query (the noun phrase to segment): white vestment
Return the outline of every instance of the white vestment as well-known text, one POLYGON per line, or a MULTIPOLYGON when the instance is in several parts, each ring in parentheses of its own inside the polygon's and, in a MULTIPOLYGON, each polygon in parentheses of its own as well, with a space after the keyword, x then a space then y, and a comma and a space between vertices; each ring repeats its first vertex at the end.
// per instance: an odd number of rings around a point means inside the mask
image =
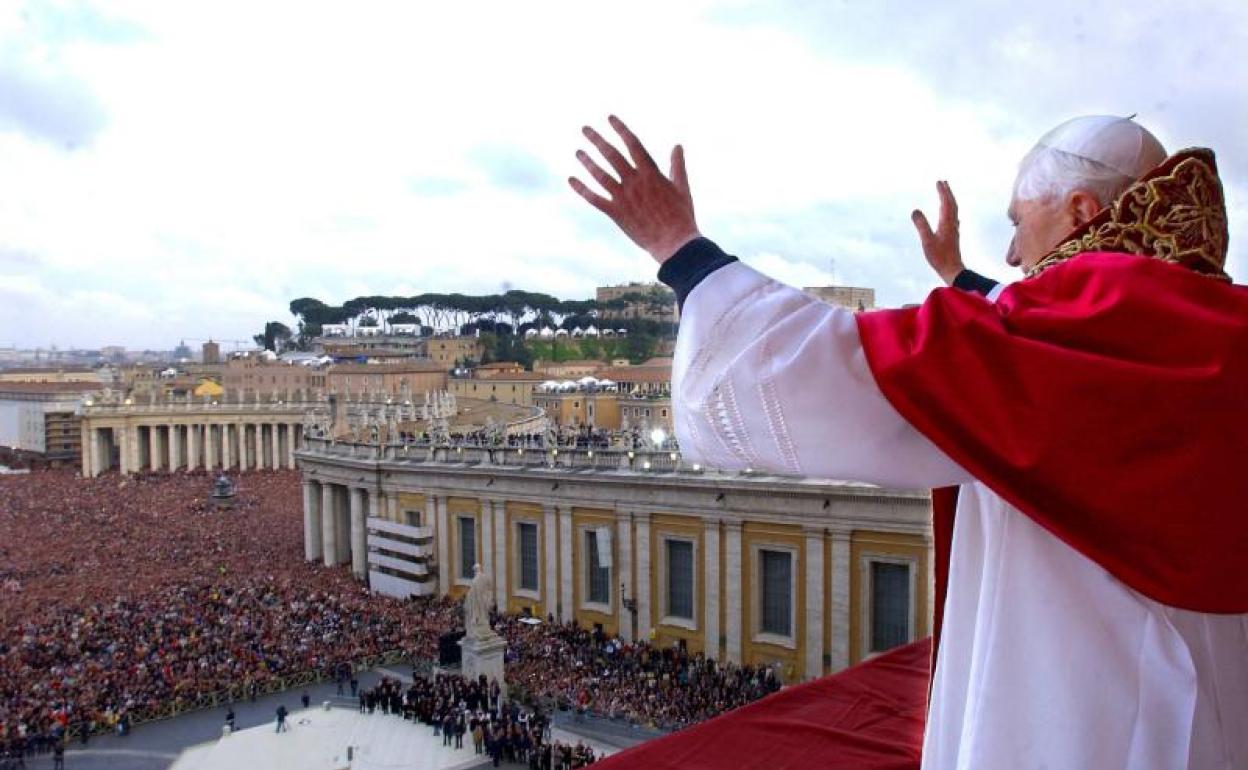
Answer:
POLYGON ((1175 609, 1149 600, 1046 531, 975 479, 905 421, 883 397, 868 367, 852 313, 769 279, 738 261, 714 272, 692 290, 683 307, 673 373, 676 433, 685 459, 716 469, 757 469, 910 488, 960 485, 942 633, 925 738, 923 767, 935 769, 1248 768, 1248 615, 1214 615, 1175 609))

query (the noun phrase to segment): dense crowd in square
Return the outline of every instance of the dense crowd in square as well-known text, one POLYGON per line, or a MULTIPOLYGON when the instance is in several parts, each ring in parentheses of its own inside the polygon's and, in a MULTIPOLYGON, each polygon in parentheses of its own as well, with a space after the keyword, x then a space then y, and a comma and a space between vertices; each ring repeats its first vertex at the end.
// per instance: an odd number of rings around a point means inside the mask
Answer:
MULTIPOLYGON (((379 662, 434 660, 439 637, 462 626, 461 604, 451 599, 398 600, 371 593, 346 570, 304 561, 299 476, 291 471, 252 472, 239 477, 233 507, 219 508, 208 500, 214 478, 203 472, 81 479, 71 471, 45 470, 0 477, 0 750, 50 751, 55 745, 102 730, 124 732, 145 719, 333 677, 379 662)), ((771 669, 718 664, 679 648, 659 649, 645 642, 631 643, 574 625, 494 615, 493 626, 508 640, 507 679, 512 695, 661 729, 673 729, 697 722, 772 692, 780 686, 771 669)), ((497 726, 482 725, 508 759, 528 762, 537 743, 528 724, 495 709, 497 726)), ((445 680, 423 695, 422 717, 445 716, 472 694, 445 680)), ((476 705, 489 709, 489 693, 476 705)))

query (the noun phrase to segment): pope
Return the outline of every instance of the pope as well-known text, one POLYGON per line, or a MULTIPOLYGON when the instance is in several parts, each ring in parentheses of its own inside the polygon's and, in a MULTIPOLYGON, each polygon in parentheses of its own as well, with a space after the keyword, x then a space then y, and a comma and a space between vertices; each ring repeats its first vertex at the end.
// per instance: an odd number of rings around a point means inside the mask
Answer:
POLYGON ((829 305, 753 270, 699 233, 682 147, 674 147, 666 175, 624 122, 609 118, 623 151, 589 126, 583 132, 603 160, 581 151, 578 158, 599 190, 574 177, 571 187, 660 263, 659 278, 674 289, 683 309, 673 371, 675 431, 687 460, 725 469, 753 468, 905 487, 933 487, 937 644, 922 762, 925 768, 1225 768, 1248 767, 1248 573, 1242 559, 1248 551, 1248 472, 1248 292, 1225 275, 1228 229, 1214 153, 1196 148, 1168 156, 1158 139, 1132 119, 1088 115, 1046 133, 1021 162, 1008 211, 1016 231, 1005 259, 1025 276, 1005 287, 965 269, 959 251, 957 204, 947 182, 937 184, 941 205, 935 228, 919 210, 911 215, 927 261, 946 283, 916 308, 858 313, 829 305))

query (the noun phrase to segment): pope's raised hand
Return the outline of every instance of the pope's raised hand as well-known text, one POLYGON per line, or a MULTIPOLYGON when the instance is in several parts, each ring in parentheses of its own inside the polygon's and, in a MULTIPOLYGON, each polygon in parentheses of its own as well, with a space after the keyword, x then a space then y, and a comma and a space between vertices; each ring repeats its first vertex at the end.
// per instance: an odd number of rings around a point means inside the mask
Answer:
POLYGON ((620 138, 628 154, 627 158, 590 126, 583 127, 583 132, 614 171, 614 175, 604 170, 586 151, 578 150, 576 157, 608 196, 604 198, 576 177, 569 177, 568 183, 581 197, 604 213, 631 239, 661 264, 687 242, 699 236, 684 161, 683 149, 679 144, 672 149, 670 171, 665 177, 636 136, 616 116, 609 116, 609 122, 620 138))
POLYGON ((960 252, 958 210, 956 201, 948 183, 940 180, 937 184, 937 189, 940 200, 940 214, 937 228, 934 232, 922 211, 916 209, 912 213, 912 220, 916 228, 924 254, 929 264, 947 285, 952 285, 954 279, 964 268, 960 252))

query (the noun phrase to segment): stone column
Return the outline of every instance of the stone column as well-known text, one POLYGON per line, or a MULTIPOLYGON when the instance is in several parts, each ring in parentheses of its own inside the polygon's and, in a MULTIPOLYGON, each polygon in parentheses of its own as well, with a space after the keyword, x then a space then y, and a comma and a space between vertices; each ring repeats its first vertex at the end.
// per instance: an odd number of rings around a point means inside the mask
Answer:
POLYGON ((335 485, 330 483, 322 483, 322 561, 325 566, 334 566, 337 562, 337 554, 338 550, 335 502, 334 493, 335 485))
POLYGON ((287 445, 287 467, 291 469, 296 469, 296 461, 295 454, 301 429, 299 425, 292 423, 287 425, 287 434, 288 438, 287 445))
POLYGON ((545 505, 543 526, 545 558, 544 563, 545 604, 547 614, 555 615, 558 604, 558 570, 559 562, 557 528, 557 507, 553 505, 545 505))
POLYGON ((83 451, 83 475, 88 478, 98 476, 105 470, 104 463, 101 431, 93 426, 84 431, 86 440, 83 451))
POLYGON ((124 426, 115 427, 113 432, 114 440, 118 446, 118 469, 121 474, 126 474, 130 472, 129 453, 130 444, 129 433, 129 429, 124 426))
POLYGON ((494 514, 492 501, 487 499, 479 500, 480 512, 480 561, 483 572, 494 581, 494 514))
POLYGON ((438 495, 434 500, 436 508, 438 560, 438 569, 439 589, 442 594, 449 594, 452 585, 451 580, 449 549, 450 538, 449 527, 449 520, 446 496, 438 495))
POLYGON ((182 426, 175 423, 168 426, 168 446, 169 472, 175 472, 181 467, 182 463, 181 457, 182 451, 182 426))
POLYGON ((381 514, 381 508, 384 495, 381 491, 370 490, 368 493, 368 518, 378 518, 381 514))
POLYGON ((153 425, 148 428, 148 459, 149 469, 154 472, 162 469, 163 463, 163 443, 161 439, 160 426, 153 425))
POLYGON ((281 423, 270 423, 268 427, 271 439, 270 452, 271 461, 270 466, 274 469, 282 469, 285 455, 281 451, 280 429, 281 423))
POLYGON ((258 470, 265 468, 264 434, 262 422, 253 424, 254 436, 254 462, 253 467, 258 470))
POLYGON ((704 573, 704 651, 707 657, 717 660, 721 658, 720 647, 720 536, 719 521, 714 519, 704 519, 703 555, 704 573))
POLYGON ((494 527, 495 601, 501 611, 506 609, 509 592, 509 576, 507 566, 506 540, 507 522, 505 502, 501 500, 495 500, 490 502, 494 509, 494 527))
POLYGON ((724 521, 725 541, 725 584, 727 588, 725 599, 725 640, 727 661, 740 664, 742 651, 742 591, 746 589, 742 584, 742 524, 738 521, 724 521))
POLYGON ((92 469, 95 463, 94 440, 94 429, 88 427, 85 420, 80 427, 81 437, 80 459, 81 475, 85 478, 91 478, 97 475, 92 469))
POLYGON ((651 605, 650 513, 635 512, 633 520, 636 534, 636 596, 638 625, 637 632, 640 639, 647 639, 653 624, 651 605))
POLYGON ((350 564, 352 559, 352 537, 351 526, 352 520, 350 506, 350 487, 338 485, 335 492, 336 497, 334 506, 335 510, 336 543, 335 564, 350 564))
POLYGON ((231 448, 232 440, 230 423, 221 423, 220 428, 221 458, 221 465, 222 469, 227 471, 232 468, 232 455, 231 448))
POLYGON ((350 540, 351 562, 353 575, 362 580, 365 576, 367 568, 366 534, 364 500, 365 489, 353 486, 350 490, 350 540))
POLYGON ((571 507, 564 505, 559 508, 559 525, 560 545, 559 552, 560 574, 560 620, 564 622, 570 620, 575 616, 574 593, 574 572, 571 507))
POLYGON ((850 592, 849 588, 851 567, 850 532, 833 530, 831 534, 830 617, 831 640, 830 659, 830 672, 834 673, 849 666, 850 630, 850 592))
POLYGON ((388 519, 393 522, 400 523, 399 508, 399 499, 398 494, 388 494, 386 497, 386 507, 388 519))
POLYGON ((618 511, 617 516, 617 565, 618 579, 623 589, 617 604, 617 623, 620 635, 627 642, 633 642, 632 613, 623 606, 625 597, 636 601, 636 590, 632 583, 632 533, 631 514, 627 511, 618 511))
POLYGON ((317 482, 304 480, 303 485, 304 519, 305 559, 309 561, 314 561, 322 557, 322 512, 321 507, 322 499, 320 490, 317 482))
POLYGON ((824 626, 823 594, 824 576, 824 537, 822 528, 806 528, 805 533, 805 621, 805 677, 811 679, 823 676, 824 626))
POLYGON ((142 470, 141 461, 140 443, 141 437, 139 426, 133 425, 124 430, 127 445, 125 455, 129 457, 127 473, 136 473, 142 470))
POLYGON ((200 433, 202 426, 196 423, 188 426, 187 441, 187 461, 186 466, 188 471, 197 470, 200 464, 201 438, 200 433))
POLYGON ((218 435, 217 426, 211 423, 206 423, 203 425, 204 437, 204 466, 206 470, 211 471, 218 466, 218 435))

